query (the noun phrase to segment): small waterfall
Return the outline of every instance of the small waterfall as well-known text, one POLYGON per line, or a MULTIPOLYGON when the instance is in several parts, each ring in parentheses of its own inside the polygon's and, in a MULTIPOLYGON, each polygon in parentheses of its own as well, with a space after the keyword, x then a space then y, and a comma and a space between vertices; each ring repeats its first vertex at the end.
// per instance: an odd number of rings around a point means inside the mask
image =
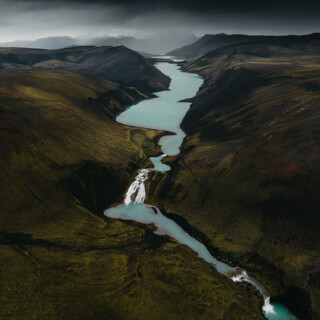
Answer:
POLYGON ((270 297, 266 297, 264 300, 263 311, 267 314, 276 314, 274 307, 274 306, 270 304, 270 297))
POLYGON ((248 275, 246 271, 242 271, 242 273, 236 275, 231 277, 231 279, 235 282, 247 282, 254 286, 255 288, 259 290, 260 294, 263 296, 264 300, 263 311, 267 314, 276 314, 274 307, 270 302, 270 297, 267 291, 262 284, 261 284, 256 280, 248 275))
POLYGON ((166 165, 161 162, 162 159, 167 156, 167 154, 163 154, 157 157, 152 157, 148 158, 153 162, 155 168, 140 169, 137 176, 136 175, 135 179, 129 187, 127 193, 126 192, 124 203, 127 205, 131 203, 131 202, 138 203, 144 203, 146 196, 146 192, 144 183, 147 179, 150 171, 155 171, 164 172, 170 170, 170 167, 166 165), (134 201, 132 201, 132 197, 134 197, 134 201))
POLYGON ((136 195, 134 199, 134 203, 144 203, 144 202, 146 195, 144 182, 146 181, 148 177, 148 173, 154 169, 141 169, 135 179, 133 183, 129 187, 125 197, 124 203, 127 205, 132 202, 132 196, 136 195))

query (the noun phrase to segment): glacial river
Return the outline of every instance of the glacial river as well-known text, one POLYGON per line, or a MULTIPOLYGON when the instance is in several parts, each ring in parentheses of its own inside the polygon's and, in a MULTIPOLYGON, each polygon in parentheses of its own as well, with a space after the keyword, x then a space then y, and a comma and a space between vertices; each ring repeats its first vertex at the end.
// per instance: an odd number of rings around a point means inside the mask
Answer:
POLYGON ((202 259, 213 266, 219 272, 230 278, 230 281, 250 283, 259 291, 264 300, 263 310, 262 311, 266 318, 270 320, 298 320, 286 307, 280 304, 271 304, 269 294, 263 285, 250 276, 245 270, 232 267, 216 259, 203 244, 192 237, 186 232, 176 223, 162 214, 158 208, 150 204, 144 203, 146 197, 145 182, 148 178, 149 171, 158 171, 162 172, 169 171, 170 167, 162 162, 162 159, 168 155, 173 156, 179 154, 181 145, 185 136, 185 134, 180 127, 182 120, 190 107, 190 103, 180 101, 195 96, 203 81, 202 77, 190 73, 182 72, 176 63, 160 62, 155 65, 159 70, 171 78, 171 82, 169 90, 156 93, 157 97, 149 100, 145 100, 129 108, 118 116, 116 120, 121 123, 132 126, 169 131, 172 133, 161 138, 159 142, 161 146, 162 154, 157 157, 150 158, 153 164, 153 168, 141 168, 131 185, 130 185, 124 198, 124 203, 118 206, 107 209, 104 213, 107 217, 116 219, 131 220, 146 224, 152 224, 157 228, 155 233, 159 235, 166 235, 191 248, 202 259))

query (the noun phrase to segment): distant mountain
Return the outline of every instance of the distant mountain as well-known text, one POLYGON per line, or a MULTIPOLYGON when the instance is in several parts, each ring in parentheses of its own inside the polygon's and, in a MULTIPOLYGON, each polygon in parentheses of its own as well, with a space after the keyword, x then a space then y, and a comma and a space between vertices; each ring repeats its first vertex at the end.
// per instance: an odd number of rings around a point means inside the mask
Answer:
POLYGON ((313 34, 305 36, 268 36, 258 35, 256 36, 237 34, 228 35, 228 34, 221 33, 216 35, 208 34, 205 35, 197 41, 192 44, 171 51, 166 54, 179 57, 190 58, 196 58, 202 56, 211 51, 225 46, 230 45, 242 43, 247 43, 259 41, 286 41, 292 39, 303 39, 308 39, 308 37, 313 37, 318 34, 313 34))
POLYGON ((167 51, 172 50, 178 47, 187 45, 195 42, 198 38, 192 33, 181 34, 171 32, 173 33, 161 33, 157 34, 144 38, 135 38, 130 36, 110 37, 102 37, 84 40, 82 40, 81 44, 89 44, 99 46, 104 46, 109 45, 116 46, 123 45, 135 51, 144 52, 152 54, 165 54, 167 51))
POLYGON ((42 38, 35 40, 19 40, 11 42, 0 43, 1 48, 2 47, 16 47, 31 48, 52 49, 58 49, 67 47, 77 45, 77 40, 71 37, 65 36, 59 36, 57 37, 50 37, 42 38))
POLYGON ((0 47, 16 47, 31 48, 50 49, 52 50, 64 48, 72 46, 86 45, 103 46, 118 46, 122 45, 136 51, 154 54, 163 54, 170 50, 193 43, 198 39, 194 34, 190 33, 183 34, 173 33, 160 33, 141 39, 135 38, 131 36, 107 37, 87 38, 74 38, 66 36, 41 38, 33 41, 25 41, 25 40, 2 43, 0 43, 0 47))
POLYGON ((81 40, 80 43, 84 44, 88 44, 98 46, 118 46, 122 45, 127 47, 131 49, 138 40, 138 39, 135 38, 130 36, 122 36, 118 37, 100 37, 89 39, 81 40))
POLYGON ((123 84, 133 86, 145 93, 163 90, 167 88, 170 80, 156 68, 146 59, 138 53, 123 46, 114 47, 108 46, 109 47, 82 46, 56 50, 33 49, 19 48, 0 48, 0 70, 5 71, 11 69, 57 69, 68 70, 100 78, 119 82, 123 84))

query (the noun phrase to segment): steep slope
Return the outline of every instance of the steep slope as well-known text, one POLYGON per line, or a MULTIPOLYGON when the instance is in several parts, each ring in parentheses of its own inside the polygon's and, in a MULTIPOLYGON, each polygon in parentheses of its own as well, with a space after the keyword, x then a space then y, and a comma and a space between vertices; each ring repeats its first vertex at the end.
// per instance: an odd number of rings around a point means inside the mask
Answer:
POLYGON ((27 49, 23 48, 0 48, 0 55, 1 67, 4 71, 25 68, 56 69, 60 69, 76 71, 87 75, 109 80, 115 80, 124 84, 133 86, 145 93, 163 90, 167 88, 170 80, 157 69, 146 59, 137 53, 122 46, 118 47, 99 47, 88 46, 84 47, 78 47, 56 50, 27 49))
MULTIPOLYGON (((121 111, 123 107, 145 97, 136 90, 123 87, 116 83, 105 81, 96 81, 77 74, 65 71, 50 71, 44 70, 4 74, 0 76, 1 86, 0 92, 1 118, 1 163, 2 171, 1 202, 2 210, 7 213, 1 215, 1 219, 5 219, 1 225, 12 231, 21 229, 28 220, 28 231, 39 228, 37 223, 42 215, 44 208, 31 209, 21 204, 25 202, 31 204, 37 200, 47 202, 59 197, 60 191, 49 192, 52 187, 65 188, 65 182, 59 186, 64 180, 82 168, 91 167, 97 171, 109 168, 111 176, 116 174, 112 171, 118 169, 120 177, 119 181, 129 177, 130 167, 130 162, 137 163, 139 159, 135 143, 129 140, 131 130, 115 123, 112 119, 115 113, 121 111), (125 166, 118 168, 119 164, 125 166)), ((108 193, 113 193, 112 186, 109 192, 106 185, 103 208, 113 197, 108 193)), ((51 212, 55 210, 54 204, 45 215, 48 220, 51 212)), ((100 209, 98 200, 95 200, 96 210, 100 209)), ((123 191, 118 190, 120 199, 123 191)))
POLYGON ((169 83, 169 78, 163 74, 157 69, 146 59, 139 54, 122 46, 118 47, 101 47, 94 50, 90 50, 86 52, 77 60, 75 65, 69 69, 77 70, 88 73, 92 75, 102 77, 136 87, 144 92, 150 92, 163 90, 167 88, 169 83))
POLYGON ((319 202, 320 135, 319 126, 320 108, 320 76, 319 42, 301 43, 287 45, 254 43, 230 46, 213 51, 183 67, 186 71, 200 73, 206 81, 193 101, 192 107, 183 122, 183 128, 187 133, 182 156, 177 160, 172 170, 155 192, 154 202, 164 204, 165 210, 180 213, 195 227, 206 235, 209 243, 255 274, 256 278, 266 285, 273 294, 285 300, 301 319, 320 319, 320 290, 319 277, 320 273, 319 202))
POLYGON ((314 34, 303 36, 254 36, 238 34, 218 34, 214 35, 210 34, 206 34, 196 42, 187 46, 170 51, 168 55, 187 58, 196 58, 206 54, 211 51, 225 46, 243 43, 257 42, 258 41, 265 43, 269 42, 274 43, 278 42, 278 43, 283 45, 290 41, 295 43, 300 42, 302 43, 306 41, 315 40, 319 40, 320 36, 319 34, 314 34))

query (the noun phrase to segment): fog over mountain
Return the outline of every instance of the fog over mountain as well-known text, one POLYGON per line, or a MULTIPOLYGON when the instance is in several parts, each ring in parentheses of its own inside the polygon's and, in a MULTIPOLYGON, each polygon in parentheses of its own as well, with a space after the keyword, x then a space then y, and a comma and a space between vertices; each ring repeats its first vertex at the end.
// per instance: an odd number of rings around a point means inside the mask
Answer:
POLYGON ((192 33, 186 33, 162 32, 151 36, 147 36, 143 38, 137 38, 130 36, 122 36, 112 37, 108 36, 94 37, 79 37, 75 38, 67 36, 46 37, 34 40, 19 40, 0 43, 0 46, 5 47, 26 47, 31 48, 54 49, 58 49, 67 47, 80 45, 115 46, 123 45, 134 50, 154 54, 162 54, 179 47, 191 44, 199 39, 192 33))
MULTIPOLYGON (((164 32, 171 32, 187 34, 193 32, 199 37, 206 33, 215 34, 222 32, 229 33, 262 34, 305 34, 320 31, 320 5, 318 0, 308 0, 303 2, 295 0, 265 1, 254 1, 250 0, 240 1, 231 0, 223 1, 195 1, 150 1, 140 0, 130 1, 96 0, 92 1, 82 0, 63 1, 59 0, 0 0, 0 42, 8 42, 18 40, 33 40, 48 37, 64 36, 88 38, 105 37, 130 36, 141 39, 147 36, 164 32)), ((176 47, 182 46, 179 42, 176 47)))

